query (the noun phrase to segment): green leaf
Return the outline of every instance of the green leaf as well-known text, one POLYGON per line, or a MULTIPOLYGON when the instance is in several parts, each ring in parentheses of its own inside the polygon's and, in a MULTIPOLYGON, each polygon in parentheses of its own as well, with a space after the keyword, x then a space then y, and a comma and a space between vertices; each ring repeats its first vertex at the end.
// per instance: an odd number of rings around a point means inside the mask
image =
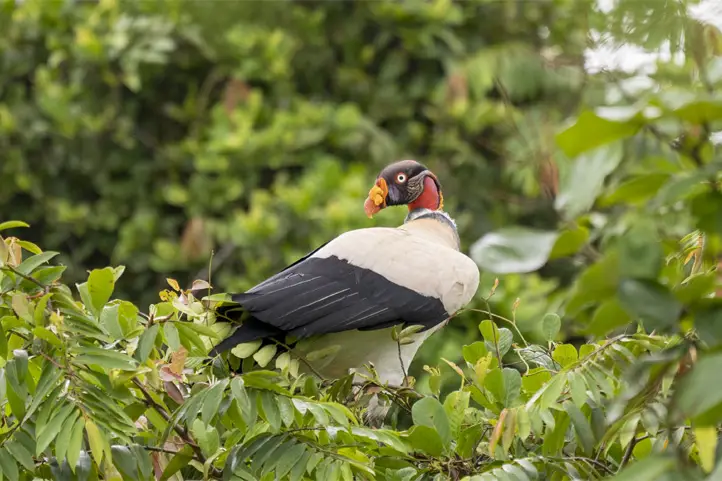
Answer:
POLYGON ((444 401, 443 406, 448 418, 451 431, 454 438, 458 437, 459 433, 464 417, 465 412, 469 405, 470 397, 470 393, 467 391, 454 391, 449 394, 444 401))
POLYGON ((648 221, 639 220, 621 237, 619 251, 619 272, 622 277, 655 280, 661 269, 664 261, 664 254, 654 224, 648 221))
POLYGON ((134 358, 141 363, 145 362, 154 346, 160 328, 160 324, 154 324, 141 335, 138 343, 138 347, 134 354, 134 358))
POLYGON ((681 378, 673 396, 673 410, 679 418, 697 418, 705 414, 704 418, 696 421, 696 426, 716 425, 722 418, 722 410, 720 406, 722 402, 722 383, 718 382, 719 374, 722 370, 722 354, 708 354, 701 357, 689 372, 681 378))
POLYGON ((38 254, 24 260, 17 268, 18 271, 26 275, 30 275, 34 270, 42 264, 47 262, 59 254, 58 252, 47 251, 40 254, 38 254))
POLYGON ((509 227, 485 235, 471 246, 470 251, 471 256, 480 267, 486 271, 499 274, 520 273, 527 273, 535 271, 542 267, 547 261, 559 234, 557 232, 541 231, 523 227, 509 227))
MULTIPOLYGON (((269 424, 273 432, 277 432, 280 431, 281 423, 281 415, 280 410, 275 400, 275 396, 271 392, 265 391, 260 392, 260 398, 263 417, 269 424)), ((326 422, 322 425, 328 424, 327 419, 326 422)))
POLYGON ((650 173, 632 177, 620 185, 613 191, 599 200, 599 206, 606 207, 617 204, 624 203, 635 205, 647 201, 653 197, 670 178, 670 174, 664 173, 650 173))
POLYGON ((576 349, 573 345, 569 344, 561 344, 557 345, 552 354, 552 358, 563 368, 565 368, 577 362, 578 358, 578 354, 576 349))
POLYGON ((504 385, 504 395, 503 402, 505 407, 511 407, 515 402, 519 396, 521 388, 521 375, 518 370, 506 367, 502 370, 502 374, 504 385))
POLYGON ((165 468, 159 481, 166 481, 175 474, 190 463, 193 458, 194 454, 189 445, 185 445, 171 460, 165 468))
POLYGON ((465 360, 473 365, 475 365, 478 360, 483 357, 488 353, 484 342, 478 341, 468 345, 464 345, 462 349, 463 356, 465 360))
POLYGON ((444 409, 440 402, 436 399, 432 397, 426 397, 414 403, 412 410, 412 417, 414 424, 431 428, 436 430, 444 446, 448 447, 452 439, 451 431, 448 418, 444 409))
POLYGON ((696 219, 696 227, 703 232, 710 234, 722 235, 722 193, 715 191, 703 193, 693 198, 691 202, 691 210, 692 214, 696 219))
POLYGON ((635 135, 642 125, 638 116, 639 111, 632 107, 615 107, 601 110, 596 113, 589 111, 583 111, 574 124, 556 136, 557 143, 568 157, 574 157, 584 152, 629 136, 635 135))
POLYGON ((588 229, 582 226, 578 226, 573 229, 567 229, 561 232, 559 236, 556 240, 549 256, 550 259, 555 259, 569 256, 576 253, 585 245, 588 240, 590 235, 588 229))
POLYGON ((15 461, 11 455, 4 449, 0 447, 0 473, 7 477, 8 481, 19 481, 19 472, 18 467, 15 461))
POLYGON ((212 419, 217 413, 221 403, 225 390, 228 385, 228 379, 221 380, 208 389, 208 392, 204 400, 202 409, 201 410, 201 419, 206 425, 210 424, 212 419))
POLYGON ((658 454, 637 462, 633 463, 626 467, 621 472, 610 478, 606 478, 612 481, 656 481, 661 478, 664 474, 669 473, 675 465, 675 461, 672 457, 662 454, 658 454))
POLYGON ((556 337, 560 330, 561 326, 561 320, 559 316, 555 313, 547 313, 542 320, 542 331, 544 338, 548 341, 553 341, 556 337))
POLYGON ((101 269, 95 269, 91 271, 87 282, 88 292, 93 306, 87 306, 97 315, 108 301, 113 291, 115 282, 114 272, 112 268, 108 267, 101 269))
POLYGON ((220 441, 217 430, 212 426, 207 425, 200 419, 196 418, 191 425, 191 431, 203 453, 207 457, 211 456, 217 452, 220 446, 220 441))
POLYGON ((74 358, 74 362, 87 365, 97 365, 107 369, 135 370, 138 362, 126 354, 111 350, 107 350, 88 346, 73 349, 73 353, 79 354, 74 358))
POLYGON ((163 330, 165 338, 169 346, 173 352, 180 350, 181 344, 180 339, 178 331, 173 322, 166 322, 163 326, 163 330))
POLYGON ((84 418, 80 417, 72 428, 69 444, 67 450, 67 457, 68 463, 72 470, 74 471, 79 459, 82 446, 83 436, 82 437, 85 426, 84 418))
POLYGON ((586 384, 584 380, 583 375, 577 372, 572 371, 568 373, 568 379, 570 394, 575 405, 580 408, 586 404, 588 398, 586 390, 586 384))
POLYGON ((114 465, 122 475, 131 479, 139 479, 138 464, 134 455, 128 446, 114 445, 111 448, 112 461, 114 465))
POLYGON ((433 456, 440 457, 444 452, 444 445, 438 432, 432 427, 420 425, 412 427, 409 433, 409 441, 414 449, 433 456))
POLYGON ((36 456, 40 456, 50 444, 58 435, 66 418, 75 410, 75 404, 67 404, 55 413, 53 417, 43 427, 37 434, 36 456))
POLYGON ((611 298, 598 306, 593 315, 590 323, 585 330, 590 334, 601 337, 610 333, 614 330, 630 323, 632 319, 622 306, 617 298, 611 298))
POLYGON ((24 445, 14 439, 13 441, 6 443, 5 446, 6 450, 27 470, 31 472, 35 472, 35 463, 31 454, 24 445))
POLYGON ((595 443, 595 440, 590 423, 580 409, 574 404, 568 401, 564 403, 564 408, 569 416, 578 440, 583 449, 584 453, 588 456, 592 455, 595 443))
POLYGON ((13 220, 11 221, 7 221, 0 223, 0 231, 9 229, 14 228, 21 227, 26 228, 30 227, 30 225, 22 221, 13 220))
POLYGON ((695 443, 698 450, 701 466, 706 473, 710 473, 714 467, 716 455, 716 451, 718 440, 717 431, 716 427, 710 426, 704 427, 695 427, 694 430, 695 443))
POLYGON ((249 357, 253 355, 260 347, 262 343, 262 340, 257 340, 239 344, 231 349, 231 353, 240 359, 244 359, 249 357))
POLYGON ((88 438, 89 445, 93 458, 98 466, 102 461, 105 450, 105 439, 98 427, 90 418, 85 418, 85 428, 88 438))
POLYGON ((302 443, 298 443, 284 451, 278 460, 275 470, 276 479, 281 479, 290 472, 297 462, 299 462, 306 452, 306 445, 302 443))
POLYGON ((722 306, 704 306, 694 311, 694 321, 698 336, 702 342, 713 348, 722 344, 722 306))
POLYGON ((54 450, 57 459, 60 463, 65 457, 69 447, 71 437, 73 433, 73 428, 75 424, 80 416, 80 410, 74 410, 70 416, 65 420, 56 441, 54 450))
POLYGON ((635 279, 623 279, 619 285, 617 294, 621 306, 631 315, 639 317, 647 330, 667 331, 675 326, 682 310, 682 306, 667 288, 655 282, 635 279))
POLYGON ((274 344, 270 344, 265 346, 252 355, 260 367, 266 367, 275 355, 278 347, 274 344))
POLYGON ((622 147, 618 144, 612 144, 586 153, 576 159, 569 174, 563 179, 560 191, 555 200, 555 208, 564 214, 564 218, 573 219, 590 209, 601 192, 606 178, 619 164, 622 158, 622 147))

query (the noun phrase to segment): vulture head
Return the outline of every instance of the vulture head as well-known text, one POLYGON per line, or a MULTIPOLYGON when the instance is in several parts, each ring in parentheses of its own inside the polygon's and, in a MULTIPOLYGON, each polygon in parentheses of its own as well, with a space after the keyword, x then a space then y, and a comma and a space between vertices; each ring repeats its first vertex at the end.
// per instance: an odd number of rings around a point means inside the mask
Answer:
POLYGON ((422 164, 413 160, 402 160, 389 165, 381 171, 364 204, 364 210, 369 218, 387 206, 407 205, 410 211, 421 208, 432 210, 441 210, 443 206, 443 199, 440 182, 436 176, 422 164))

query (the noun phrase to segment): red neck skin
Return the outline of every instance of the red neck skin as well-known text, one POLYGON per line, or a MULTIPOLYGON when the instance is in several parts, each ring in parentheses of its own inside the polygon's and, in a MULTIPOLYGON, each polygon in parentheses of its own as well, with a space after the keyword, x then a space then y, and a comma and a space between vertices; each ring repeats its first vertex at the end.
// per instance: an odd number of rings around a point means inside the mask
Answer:
POLYGON ((408 208, 410 212, 416 209, 423 208, 431 210, 438 210, 440 203, 440 196, 436 184, 432 178, 427 176, 424 180, 424 188, 420 196, 414 201, 408 204, 408 208))

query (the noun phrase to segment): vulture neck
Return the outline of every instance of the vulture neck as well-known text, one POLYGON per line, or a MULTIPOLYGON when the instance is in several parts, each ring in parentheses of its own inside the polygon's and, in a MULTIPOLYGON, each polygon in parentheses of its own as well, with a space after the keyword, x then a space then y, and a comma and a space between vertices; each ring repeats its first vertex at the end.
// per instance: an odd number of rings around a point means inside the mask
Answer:
POLYGON ((403 225, 399 227, 405 230, 412 234, 422 236, 433 242, 456 250, 460 250, 460 242, 455 222, 448 214, 442 211, 433 211, 429 209, 421 208, 423 209, 415 209, 408 214, 403 225))

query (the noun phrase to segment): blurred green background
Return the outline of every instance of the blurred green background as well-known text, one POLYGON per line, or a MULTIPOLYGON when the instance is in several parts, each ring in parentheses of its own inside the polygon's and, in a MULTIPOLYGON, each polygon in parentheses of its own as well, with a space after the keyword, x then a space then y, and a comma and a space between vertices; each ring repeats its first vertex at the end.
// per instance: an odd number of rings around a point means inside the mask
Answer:
MULTIPOLYGON (((401 223, 406 209, 390 209, 369 221, 361 204, 378 171, 389 162, 410 157, 426 164, 443 182, 446 209, 457 220, 464 250, 493 229, 514 225, 548 229, 564 227, 559 212, 571 202, 564 194, 571 163, 555 146, 555 134, 583 108, 611 101, 609 85, 622 81, 629 96, 646 80, 685 85, 691 64, 677 61, 679 53, 695 54, 695 39, 714 37, 706 45, 720 53, 719 31, 708 24, 722 17, 711 1, 704 10, 696 1, 623 0, 594 2, 586 0, 510 1, 489 0, 367 1, 238 1, 148 2, 27 0, 0 2, 0 218, 25 220, 33 226, 23 237, 64 254, 68 281, 84 279, 86 269, 122 264, 128 267, 117 288, 119 296, 144 305, 154 302, 169 276, 186 285, 207 275, 212 250, 211 282, 218 291, 245 290, 322 243, 349 229, 401 223)), ((584 262, 577 257, 553 260, 533 274, 503 275, 491 302, 493 311, 516 320, 521 331, 535 340, 541 316, 556 309, 559 288, 566 288, 584 262)), ((481 338, 477 326, 483 315, 467 311, 425 344, 411 372, 418 375, 424 362, 461 359, 461 345, 481 338)), ((497 276, 485 271, 474 307, 481 308, 497 276)), ((656 147, 641 141, 635 147, 640 157, 656 147)))

